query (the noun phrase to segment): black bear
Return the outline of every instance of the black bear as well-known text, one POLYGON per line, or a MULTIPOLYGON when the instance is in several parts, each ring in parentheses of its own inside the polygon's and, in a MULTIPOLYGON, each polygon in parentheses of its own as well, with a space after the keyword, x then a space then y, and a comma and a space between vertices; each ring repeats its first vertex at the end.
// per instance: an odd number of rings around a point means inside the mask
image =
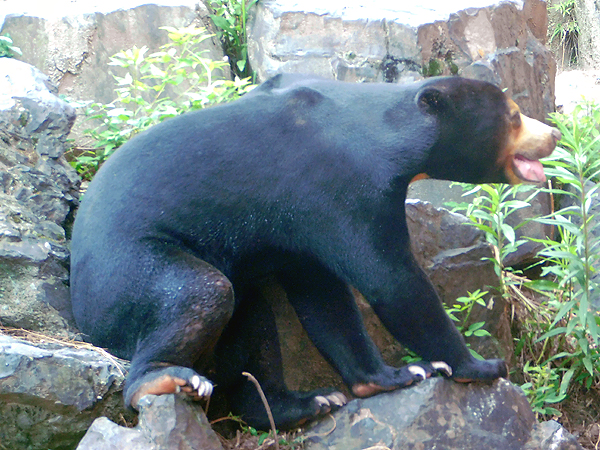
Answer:
POLYGON ((308 335, 357 397, 404 387, 440 371, 459 381, 491 380, 508 375, 503 360, 474 360, 444 309, 430 282, 411 256, 404 204, 408 185, 417 175, 466 182, 542 182, 545 178, 539 158, 550 155, 560 137, 559 131, 521 115, 517 106, 493 84, 455 77, 433 78, 412 84, 352 84, 293 75, 277 75, 238 101, 173 118, 140 134, 117 151, 99 171, 86 192, 74 224, 72 240, 71 287, 74 314, 81 329, 96 344, 132 361, 125 389, 125 402, 135 408, 143 395, 185 392, 192 398, 210 397, 214 384, 228 394, 232 410, 253 426, 266 427, 268 419, 254 387, 240 373, 251 372, 261 383, 279 427, 288 427, 345 404, 345 396, 330 389, 302 393, 288 390, 284 383, 274 317, 260 289, 266 278, 275 278, 285 291, 308 335), (401 368, 387 367, 366 332, 349 286, 361 291, 392 335, 423 358, 422 362, 401 368), (209 376, 206 362, 215 363, 209 376))

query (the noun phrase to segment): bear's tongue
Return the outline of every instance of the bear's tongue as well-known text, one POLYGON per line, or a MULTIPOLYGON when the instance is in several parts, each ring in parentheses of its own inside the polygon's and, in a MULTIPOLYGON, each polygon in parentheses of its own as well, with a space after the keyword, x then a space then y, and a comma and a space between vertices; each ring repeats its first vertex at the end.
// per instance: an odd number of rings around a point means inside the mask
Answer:
POLYGON ((513 161, 514 167, 519 177, 526 181, 535 182, 541 183, 546 181, 546 179, 543 168, 542 164, 538 161, 530 160, 520 155, 515 155, 513 161))

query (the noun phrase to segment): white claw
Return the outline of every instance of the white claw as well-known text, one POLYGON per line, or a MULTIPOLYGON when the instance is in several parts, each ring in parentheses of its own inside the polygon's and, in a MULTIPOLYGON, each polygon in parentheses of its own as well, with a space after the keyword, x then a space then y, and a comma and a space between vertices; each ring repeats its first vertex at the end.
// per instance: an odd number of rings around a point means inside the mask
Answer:
POLYGON ((211 383, 207 381, 203 381, 200 385, 197 390, 198 394, 199 397, 204 398, 209 398, 212 394, 213 387, 211 383))
POLYGON ((439 372, 443 372, 447 377, 451 377, 453 372, 452 373, 452 368, 446 363, 442 361, 434 361, 436 362, 431 362, 432 367, 437 371, 439 372))
POLYGON ((339 392, 335 392, 331 394, 327 397, 328 401, 338 407, 344 406, 347 402, 347 401, 346 397, 341 393, 339 392))
POLYGON ((427 376, 426 372, 422 367, 415 365, 410 365, 412 366, 408 366, 408 370, 414 375, 421 377, 421 379, 425 380, 427 376))
POLYGON ((194 390, 198 390, 198 389, 200 386, 201 380, 199 376, 195 375, 189 380, 193 389, 194 390))
POLYGON ((314 399, 318 404, 320 407, 325 406, 330 406, 330 402, 329 401, 326 397, 322 396, 316 396, 314 399))
POLYGON ((205 386, 205 397, 207 397, 207 398, 211 396, 213 392, 213 387, 212 383, 208 382, 206 382, 205 386))

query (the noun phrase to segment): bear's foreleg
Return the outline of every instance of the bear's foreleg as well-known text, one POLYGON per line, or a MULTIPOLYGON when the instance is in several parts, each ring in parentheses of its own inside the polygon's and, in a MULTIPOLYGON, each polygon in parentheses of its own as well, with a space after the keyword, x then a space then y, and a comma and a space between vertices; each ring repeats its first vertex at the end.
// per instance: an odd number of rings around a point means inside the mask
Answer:
POLYGON ((500 377, 506 377, 508 372, 505 362, 500 359, 482 361, 474 358, 468 349, 463 338, 445 311, 439 297, 425 274, 411 257, 403 267, 401 280, 390 283, 387 293, 372 303, 373 309, 386 327, 398 341, 422 357, 424 361, 443 361, 451 367, 452 378, 459 382, 480 381, 491 381, 500 377))

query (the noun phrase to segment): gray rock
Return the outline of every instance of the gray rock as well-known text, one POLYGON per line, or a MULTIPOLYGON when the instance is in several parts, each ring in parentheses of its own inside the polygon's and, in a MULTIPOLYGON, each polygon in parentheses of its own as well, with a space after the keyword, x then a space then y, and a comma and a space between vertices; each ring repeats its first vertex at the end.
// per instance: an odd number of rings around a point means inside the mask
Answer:
POLYGON ((486 330, 493 336, 483 337, 473 337, 466 340, 475 351, 486 358, 502 357, 508 360, 513 356, 513 342, 509 322, 507 303, 495 290, 500 284, 492 262, 482 259, 494 256, 491 247, 486 241, 483 232, 468 224, 468 219, 464 216, 419 200, 409 199, 406 204, 407 218, 413 254, 432 282, 443 302, 448 306, 454 305, 457 298, 465 296, 479 289, 490 291, 485 297, 487 307, 474 305, 467 324, 484 321, 486 330))
POLYGON ((524 112, 533 117, 542 119, 554 109, 554 91, 555 63, 552 55, 543 45, 547 27, 545 2, 538 0, 495 2, 491 1, 469 2, 423 2, 408 6, 397 3, 393 5, 374 1, 367 2, 267 0, 258 4, 249 27, 249 52, 251 64, 261 81, 279 72, 313 73, 326 77, 349 81, 374 81, 405 82, 431 75, 459 74, 492 82, 507 90, 508 95, 516 99, 524 112))
MULTIPOLYGON (((65 1, 50 10, 42 6, 26 12, 17 10, 7 15, 2 26, 2 33, 8 33, 23 53, 20 59, 31 64, 50 76, 50 80, 58 87, 59 93, 78 100, 91 100, 108 103, 116 98, 114 91, 116 85, 108 66, 110 56, 134 46, 140 48, 145 45, 149 48, 148 54, 157 51, 160 46, 168 42, 167 32, 159 28, 164 26, 183 27, 191 25, 211 26, 206 6, 201 2, 182 0, 178 2, 158 0, 152 4, 139 4, 145 2, 103 2, 98 5, 91 2, 80 2, 75 5, 65 1)), ((214 38, 204 41, 202 49, 207 51, 206 56, 220 61, 224 56, 220 43, 214 38)))
POLYGON ((435 449, 454 450, 473 449, 489 450, 506 449, 581 449, 574 438, 555 422, 549 425, 538 425, 528 403, 521 390, 507 381, 500 379, 490 386, 475 384, 464 385, 440 378, 425 380, 414 387, 378 395, 367 399, 356 399, 334 414, 332 420, 325 419, 307 431, 308 438, 305 448, 309 450, 360 450, 368 448, 394 450, 418 450, 435 449))
POLYGON ((221 450, 222 446, 217 436, 211 428, 205 415, 200 406, 174 395, 164 395, 162 396, 146 396, 141 400, 140 405, 139 424, 134 428, 128 428, 117 425, 105 417, 97 419, 92 425, 78 446, 76 450, 96 450, 100 449, 121 450, 156 450, 189 449, 221 450))
POLYGON ((0 441, 5 448, 35 450, 74 448, 95 418, 105 415, 117 420, 125 415, 131 419, 131 415, 125 412, 121 393, 125 370, 121 362, 87 346, 83 348, 55 343, 33 343, 0 334, 0 414, 0 441))
POLYGON ((0 81, 0 322, 5 326, 38 330, 65 337, 73 335, 68 330, 73 325, 68 298, 68 250, 65 230, 78 203, 79 177, 63 157, 68 146, 66 140, 75 117, 74 109, 54 95, 48 78, 32 66, 13 59, 0 58, 0 72, 4 74, 0 81))

